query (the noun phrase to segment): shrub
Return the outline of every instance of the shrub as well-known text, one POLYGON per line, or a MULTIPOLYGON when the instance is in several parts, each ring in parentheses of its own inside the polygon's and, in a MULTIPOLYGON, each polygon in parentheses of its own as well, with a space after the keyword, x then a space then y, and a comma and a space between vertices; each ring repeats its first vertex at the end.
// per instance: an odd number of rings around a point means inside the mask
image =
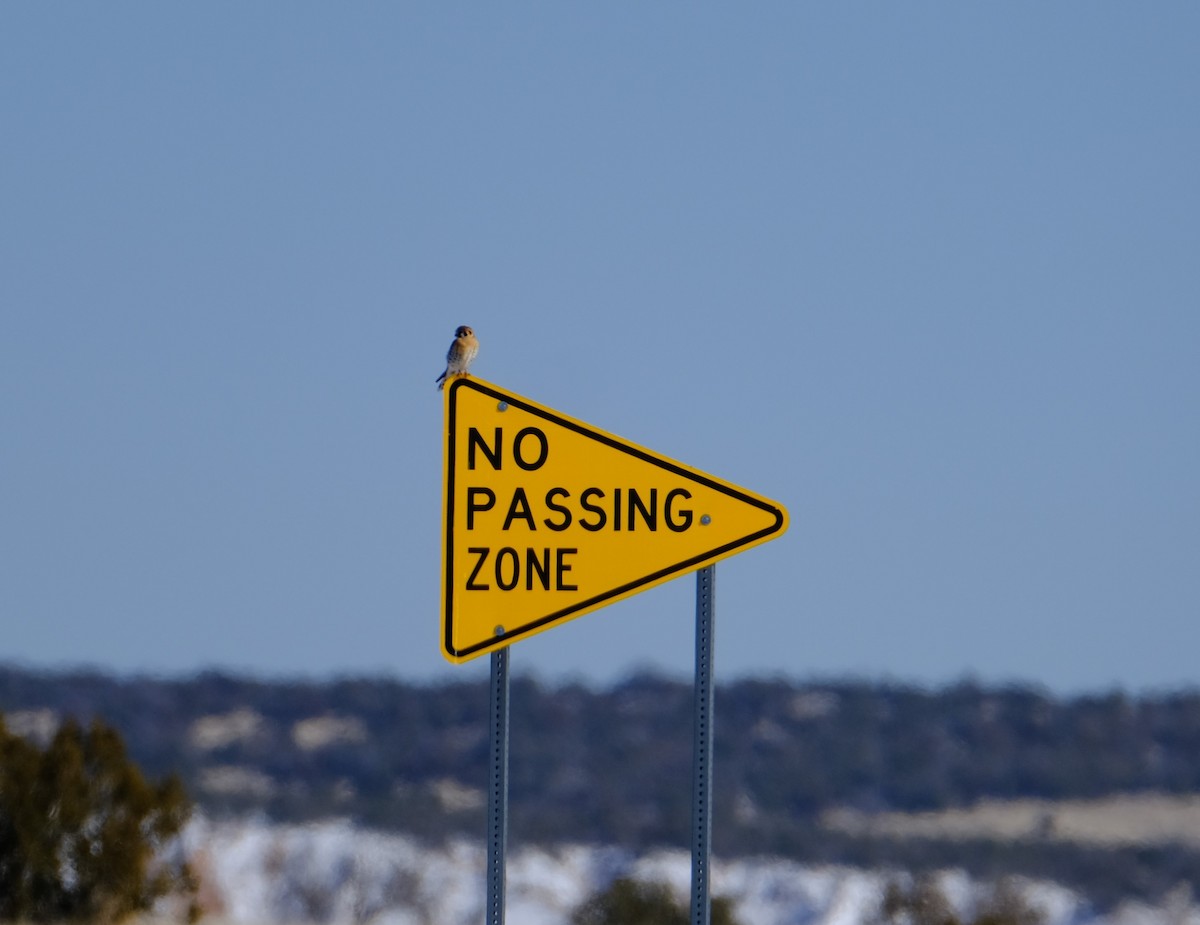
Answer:
MULTIPOLYGON (((689 911, 676 903, 666 885, 636 881, 630 878, 618 878, 606 889, 586 900, 573 914, 572 925, 689 925, 689 911)), ((711 925, 738 925, 733 916, 731 903, 725 896, 712 899, 711 925)))
POLYGON ((895 880, 887 885, 876 920, 877 925, 969 925, 1014 925, 1043 925, 1045 916, 1030 904, 1014 881, 1005 878, 996 884, 978 905, 974 917, 965 921, 956 913, 948 900, 931 877, 925 876, 905 886, 895 880))

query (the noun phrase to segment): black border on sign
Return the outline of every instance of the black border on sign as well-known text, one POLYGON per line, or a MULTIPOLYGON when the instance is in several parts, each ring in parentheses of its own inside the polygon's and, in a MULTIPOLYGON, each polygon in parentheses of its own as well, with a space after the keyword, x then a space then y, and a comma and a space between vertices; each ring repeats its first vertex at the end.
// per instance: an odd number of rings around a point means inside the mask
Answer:
POLYGON ((609 435, 525 402, 465 376, 456 378, 446 386, 450 390, 447 444, 445 514, 446 518, 444 560, 445 583, 444 650, 460 659, 494 647, 501 642, 512 642, 548 624, 563 620, 580 611, 602 606, 607 601, 674 574, 693 570, 702 561, 725 556, 737 549, 777 532, 782 528, 784 517, 781 509, 743 492, 621 441, 609 435), (452 647, 454 587, 453 574, 455 472, 457 421, 457 391, 466 386, 511 406, 570 430, 675 474, 693 483, 698 483, 774 515, 775 521, 773 525, 622 585, 601 594, 554 612, 513 630, 460 650, 452 647))

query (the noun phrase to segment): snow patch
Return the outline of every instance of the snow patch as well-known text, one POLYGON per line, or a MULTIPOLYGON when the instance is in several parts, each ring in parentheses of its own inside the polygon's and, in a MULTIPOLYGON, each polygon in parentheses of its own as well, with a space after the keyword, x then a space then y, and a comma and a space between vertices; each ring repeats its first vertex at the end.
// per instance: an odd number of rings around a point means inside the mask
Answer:
MULTIPOLYGON (((307 825, 274 825, 262 820, 214 821, 199 817, 188 826, 180 847, 194 859, 207 908, 229 925, 283 925, 287 923, 372 923, 376 925, 475 925, 484 920, 486 855, 483 839, 427 845, 405 835, 361 829, 344 820, 307 825)), ((731 898, 738 918, 749 925, 869 925, 877 913, 883 892, 894 874, 834 866, 809 867, 774 858, 748 858, 712 863, 712 893, 731 898)), ((683 903, 690 892, 691 857, 687 851, 661 850, 639 857, 614 847, 570 846, 510 848, 507 868, 506 919, 525 925, 567 925, 575 907, 622 875, 666 884, 683 903)), ((1096 916, 1082 897, 1052 882, 1013 880, 1028 901, 1046 914, 1046 925, 1200 925, 1200 913, 1189 894, 1172 897, 1164 909, 1130 902, 1107 916, 1096 916)), ((959 913, 969 914, 988 889, 959 870, 939 874, 939 886, 959 913)))

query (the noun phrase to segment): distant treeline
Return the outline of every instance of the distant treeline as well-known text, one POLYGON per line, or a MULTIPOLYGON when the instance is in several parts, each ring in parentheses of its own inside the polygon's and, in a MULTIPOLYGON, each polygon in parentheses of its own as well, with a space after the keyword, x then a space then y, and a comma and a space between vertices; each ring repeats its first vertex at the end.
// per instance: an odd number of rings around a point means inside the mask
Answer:
MULTIPOLYGON (((836 806, 866 811, 929 810, 972 804, 982 798, 1088 798, 1139 791, 1200 793, 1200 691, 1133 697, 1118 693, 1058 699, 1039 689, 961 683, 934 690, 889 683, 743 680, 717 688, 713 845, 719 854, 771 853, 811 861, 918 866, 962 865, 984 875, 1011 872, 1036 873, 1087 887, 1153 893, 1184 880, 1200 883, 1200 856, 1182 847, 1105 851, 1047 842, 1013 844, 892 841, 833 832, 819 825, 820 813, 836 806)), ((36 738, 64 716, 101 717, 122 732, 132 756, 152 775, 178 771, 195 799, 211 815, 260 811, 282 822, 337 815, 430 838, 483 831, 488 739, 486 683, 419 685, 378 678, 270 682, 212 672, 178 680, 74 672, 54 674, 0 667, 0 706, 12 728, 36 738)), ((511 697, 510 827, 513 838, 528 842, 584 841, 640 847, 688 844, 692 741, 690 684, 640 674, 605 689, 514 680, 511 697)))

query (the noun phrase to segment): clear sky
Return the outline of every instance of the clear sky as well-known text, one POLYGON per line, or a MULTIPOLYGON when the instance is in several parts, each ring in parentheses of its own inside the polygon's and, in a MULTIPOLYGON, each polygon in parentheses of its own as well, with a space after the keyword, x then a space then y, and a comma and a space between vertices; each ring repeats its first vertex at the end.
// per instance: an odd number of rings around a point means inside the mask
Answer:
MULTIPOLYGON (((1200 6, 1194 3, 817 4, 289 3, 3 3, 0 25, 0 662, 180 673, 212 666, 276 676, 387 672, 415 680, 468 677, 487 665, 451 666, 438 654, 442 405, 433 383, 456 325, 477 329, 479 376, 784 503, 792 516, 787 535, 717 566, 717 675, 854 676, 939 684, 962 678, 1035 683, 1060 691, 1195 685, 1200 675, 1200 6)), ((688 576, 513 647, 513 670, 607 682, 647 665, 685 676, 691 671, 694 581, 688 576)))

